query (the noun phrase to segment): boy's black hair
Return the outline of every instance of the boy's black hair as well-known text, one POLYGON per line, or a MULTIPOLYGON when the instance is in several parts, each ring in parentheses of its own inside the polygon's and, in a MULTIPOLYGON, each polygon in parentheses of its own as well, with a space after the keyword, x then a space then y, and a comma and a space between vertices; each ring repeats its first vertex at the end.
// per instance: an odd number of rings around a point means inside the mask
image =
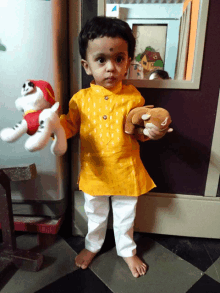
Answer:
POLYGON ((163 79, 170 79, 168 72, 163 70, 157 69, 158 70, 154 70, 151 72, 150 73, 149 77, 154 73, 158 74, 157 75, 163 79))
POLYGON ((134 57, 134 53, 136 41, 133 35, 132 31, 127 23, 119 19, 115 18, 108 17, 102 16, 97 16, 86 22, 85 26, 84 26, 79 35, 79 46, 80 54, 82 59, 86 59, 86 53, 88 46, 88 41, 91 40, 102 37, 119 37, 123 39, 127 42, 128 46, 128 55, 132 60, 134 57))

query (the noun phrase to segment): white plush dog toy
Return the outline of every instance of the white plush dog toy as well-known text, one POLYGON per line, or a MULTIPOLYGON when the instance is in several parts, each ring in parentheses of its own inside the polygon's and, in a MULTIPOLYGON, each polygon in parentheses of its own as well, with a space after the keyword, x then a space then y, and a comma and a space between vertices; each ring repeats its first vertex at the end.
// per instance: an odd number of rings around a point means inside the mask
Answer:
POLYGON ((30 135, 25 144, 25 148, 29 151, 34 152, 42 149, 46 146, 53 135, 54 139, 51 145, 51 151, 54 155, 61 156, 67 151, 67 142, 65 132, 61 124, 57 113, 56 112, 59 107, 59 102, 55 102, 54 92, 51 86, 48 82, 41 80, 27 80, 24 84, 21 91, 22 97, 16 99, 15 104, 16 108, 24 112, 23 119, 12 128, 5 128, 0 132, 0 136, 3 141, 10 142, 14 142, 25 133, 30 135))

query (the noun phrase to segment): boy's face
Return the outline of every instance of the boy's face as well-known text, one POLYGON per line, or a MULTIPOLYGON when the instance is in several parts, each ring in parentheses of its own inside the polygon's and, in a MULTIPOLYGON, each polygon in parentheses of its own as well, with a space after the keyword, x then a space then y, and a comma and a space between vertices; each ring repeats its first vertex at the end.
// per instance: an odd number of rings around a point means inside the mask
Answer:
POLYGON ((88 46, 87 50, 86 59, 81 61, 84 68, 87 74, 93 76, 96 84, 104 87, 107 89, 111 89, 124 79, 130 64, 130 59, 128 56, 128 45, 126 41, 121 38, 117 37, 113 38, 109 37, 103 37, 101 38, 97 38, 93 40, 88 42, 88 46))

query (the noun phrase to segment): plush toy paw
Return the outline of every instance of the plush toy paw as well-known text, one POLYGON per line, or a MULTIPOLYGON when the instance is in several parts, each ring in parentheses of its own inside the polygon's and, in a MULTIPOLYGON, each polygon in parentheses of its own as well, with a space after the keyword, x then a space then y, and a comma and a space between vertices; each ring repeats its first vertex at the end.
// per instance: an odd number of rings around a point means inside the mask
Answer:
POLYGON ((15 141, 19 138, 25 133, 26 133, 27 129, 27 125, 25 120, 22 120, 22 121, 18 123, 12 128, 4 128, 0 133, 0 137, 3 141, 11 143, 15 141))
POLYGON ((60 124, 60 127, 56 129, 56 131, 54 133, 54 139, 51 145, 51 151, 54 155, 58 156, 62 156, 66 151, 67 149, 67 141, 65 132, 63 127, 60 124))
POLYGON ((17 137, 18 139, 17 134, 13 128, 7 128, 3 129, 0 133, 0 136, 2 140, 11 143, 9 142, 13 142, 16 141, 17 137))

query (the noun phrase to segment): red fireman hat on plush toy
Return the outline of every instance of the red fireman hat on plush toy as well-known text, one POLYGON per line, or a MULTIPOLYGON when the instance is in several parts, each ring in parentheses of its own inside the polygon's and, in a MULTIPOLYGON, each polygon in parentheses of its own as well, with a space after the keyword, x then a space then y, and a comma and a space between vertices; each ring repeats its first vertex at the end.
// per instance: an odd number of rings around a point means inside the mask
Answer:
POLYGON ((40 88, 43 93, 43 95, 46 101, 48 101, 51 105, 51 106, 55 104, 56 100, 55 102, 55 97, 53 89, 49 83, 45 81, 41 80, 30 80, 36 87, 40 88))

